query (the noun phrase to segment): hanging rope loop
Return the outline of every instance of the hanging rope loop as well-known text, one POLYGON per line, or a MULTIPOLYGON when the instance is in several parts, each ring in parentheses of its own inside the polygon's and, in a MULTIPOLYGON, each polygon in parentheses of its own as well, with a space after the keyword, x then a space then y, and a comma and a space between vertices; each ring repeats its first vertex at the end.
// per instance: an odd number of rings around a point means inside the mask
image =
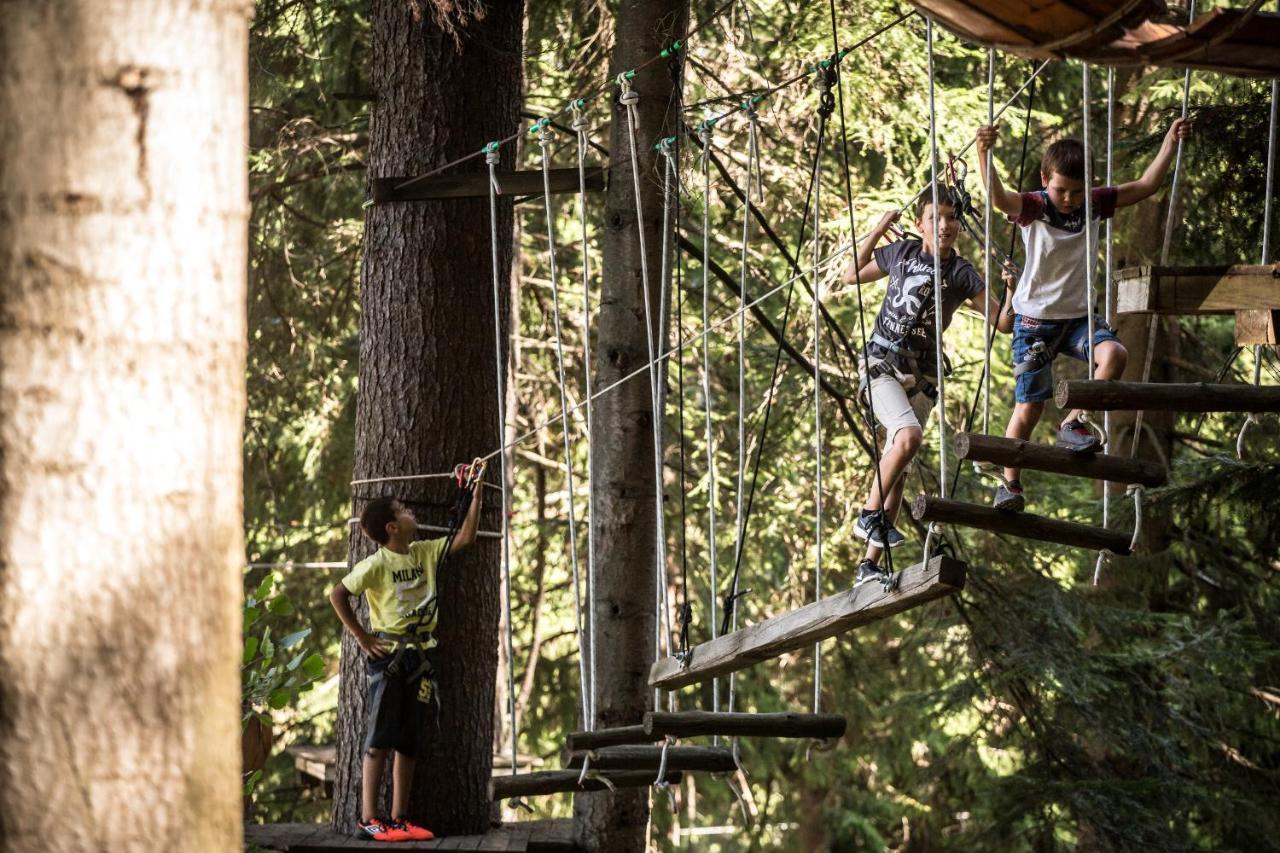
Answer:
POLYGON ((1237 438, 1236 447, 1236 452, 1238 460, 1245 461, 1245 455, 1244 450, 1246 433, 1251 425, 1259 423, 1259 418, 1257 413, 1249 413, 1242 424, 1237 438))
POLYGON ((1141 484, 1128 484, 1126 495, 1133 498, 1134 506, 1134 530, 1130 545, 1130 552, 1133 553, 1136 549, 1141 535, 1143 510, 1142 497, 1145 492, 1145 487, 1141 484))

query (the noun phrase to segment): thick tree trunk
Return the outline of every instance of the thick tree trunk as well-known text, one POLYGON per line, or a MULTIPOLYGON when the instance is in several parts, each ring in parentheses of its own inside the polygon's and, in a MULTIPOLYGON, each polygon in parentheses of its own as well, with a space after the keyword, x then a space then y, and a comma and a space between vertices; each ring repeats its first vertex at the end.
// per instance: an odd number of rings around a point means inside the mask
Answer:
MULTIPOLYGON (((356 478, 444 471, 500 446, 495 365, 488 200, 378 204, 367 217, 363 263, 360 366, 355 461, 356 478)), ((455 34, 445 34, 426 5, 397 0, 374 0, 372 14, 374 46, 371 79, 375 95, 369 151, 370 177, 422 173, 517 130, 520 93, 523 3, 488 3, 483 19, 454 20, 455 34)), ((495 539, 481 538, 475 547, 449 562, 439 577, 439 734, 429 726, 428 745, 418 759, 411 816, 442 834, 483 832, 489 819, 486 788, 491 768, 500 550, 495 539)), ((362 655, 349 636, 344 637, 333 824, 339 831, 351 831, 359 815, 366 681, 362 655)), ((367 499, 384 493, 419 502, 419 521, 443 525, 454 488, 443 479, 358 486, 353 507, 358 513, 367 499)), ((501 335, 507 341, 509 308, 507 284, 511 263, 512 215, 509 203, 500 203, 498 222, 501 335)), ((490 491, 481 529, 499 526, 500 503, 490 491)), ((349 552, 353 562, 368 553, 371 545, 356 531, 349 552)), ((487 169, 481 157, 457 168, 475 171, 487 169)), ((510 146, 503 153, 504 168, 514 165, 510 146)))
POLYGON ((4 4, 0 32, 0 681, 0 846, 66 850, 233 850, 241 847, 239 772, 239 600, 243 560, 241 466, 245 354, 247 24, 252 5, 242 0, 120 2, 32 0, 4 4))
MULTIPOLYGON (((595 504, 591 518, 596 534, 597 585, 593 613, 598 679, 597 726, 636 724, 652 702, 646 676, 654 655, 655 534, 653 408, 649 380, 643 375, 610 391, 597 402, 593 415, 595 504)), ((610 169, 603 234, 603 281, 599 304, 594 388, 601 388, 647 363, 648 351, 632 166, 640 172, 646 253, 655 341, 662 340, 656 325, 660 312, 662 195, 653 143, 672 131, 673 77, 665 61, 640 69, 631 83, 640 96, 636 143, 638 162, 631 164, 626 109, 614 103, 610 143, 617 165, 610 169)), ((648 817, 647 790, 579 794, 574 803, 578 841, 590 850, 643 851, 648 817)), ((618 7, 611 76, 636 68, 684 33, 688 0, 624 0, 618 7)), ((591 117, 598 117, 604 99, 597 99, 591 117)))

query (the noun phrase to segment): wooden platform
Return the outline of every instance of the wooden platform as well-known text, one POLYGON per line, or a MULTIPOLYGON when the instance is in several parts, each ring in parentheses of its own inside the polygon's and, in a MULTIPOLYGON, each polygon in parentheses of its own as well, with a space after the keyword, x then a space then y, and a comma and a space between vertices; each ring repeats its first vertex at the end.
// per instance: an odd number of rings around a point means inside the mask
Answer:
POLYGON ((248 824, 244 826, 245 843, 263 848, 294 853, 344 853, 348 851, 369 851, 386 847, 397 850, 528 851, 532 853, 572 853, 577 850, 573 842, 572 820, 543 820, 503 824, 482 836, 457 836, 420 842, 397 842, 393 847, 334 832, 327 824, 248 824))
MULTIPOLYGON (((380 203, 479 197, 489 197, 489 176, 487 171, 415 177, 399 176, 376 178, 372 181, 373 202, 380 203)), ((538 170, 497 171, 498 196, 541 196, 544 192, 543 173, 538 170)), ((580 188, 579 174, 576 168, 549 169, 551 194, 578 193, 580 188)), ((598 166, 586 169, 586 187, 588 192, 602 191, 605 186, 604 168, 598 166)))
POLYGON ((960 525, 999 532, 1024 538, 1096 550, 1107 550, 1120 555, 1129 555, 1131 536, 1127 533, 1073 522, 1047 518, 1029 513, 998 510, 987 506, 921 495, 912 503, 912 515, 917 521, 960 525))
MULTIPOLYGON (((285 752, 293 757, 300 782, 306 786, 324 785, 326 795, 331 797, 336 763, 336 747, 331 744, 295 744, 286 748, 285 752)), ((511 764, 510 753, 493 753, 492 775, 509 775, 511 764)), ((542 766, 545 762, 540 757, 521 753, 517 757, 517 771, 527 772, 542 766)))
POLYGON ((746 668, 758 662, 776 657, 957 591, 964 586, 966 565, 945 555, 932 559, 928 565, 916 564, 901 571, 898 590, 886 593, 879 583, 872 582, 738 630, 692 648, 684 665, 673 656, 656 661, 650 669, 649 686, 670 689, 693 684, 746 668))
POLYGON ((1163 486, 1167 479, 1167 472, 1164 466, 1152 461, 1099 453, 1080 453, 1057 447, 1015 439, 971 433, 958 433, 955 438, 955 448, 959 458, 973 461, 986 462, 1008 467, 1037 470, 1079 477, 1127 484, 1136 483, 1149 487, 1163 486))
POLYGON ((1055 403, 1062 409, 1080 408, 1091 411, 1139 410, 1193 413, 1228 412, 1280 412, 1280 386, 1236 383, 1147 383, 1089 380, 1061 380, 1055 387, 1055 403))
POLYGON ((1263 266, 1251 265, 1184 267, 1143 266, 1117 270, 1114 280, 1117 296, 1116 311, 1121 314, 1138 313, 1168 315, 1229 315, 1242 310, 1280 309, 1280 264, 1263 266))

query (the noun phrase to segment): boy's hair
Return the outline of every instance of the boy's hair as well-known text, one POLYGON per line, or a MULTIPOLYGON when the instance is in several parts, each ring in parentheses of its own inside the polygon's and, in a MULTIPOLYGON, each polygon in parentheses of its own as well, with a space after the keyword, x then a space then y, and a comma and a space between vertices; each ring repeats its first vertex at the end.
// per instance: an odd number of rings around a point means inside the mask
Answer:
POLYGON ((389 535, 385 526, 396 521, 395 499, 390 497, 381 497, 372 500, 365 507, 360 516, 360 523, 362 528, 367 535, 379 544, 384 545, 389 541, 389 535))
MULTIPOLYGON (((960 206, 959 193, 950 185, 938 182, 938 206, 949 205, 955 210, 960 206)), ((916 221, 922 221, 928 208, 933 202, 932 184, 926 186, 917 199, 915 205, 915 217, 916 221)))
POLYGON ((1051 176, 1055 173, 1072 180, 1084 181, 1084 146, 1080 140, 1073 138, 1064 138, 1056 141, 1047 148, 1042 158, 1041 171, 1043 176, 1051 176))

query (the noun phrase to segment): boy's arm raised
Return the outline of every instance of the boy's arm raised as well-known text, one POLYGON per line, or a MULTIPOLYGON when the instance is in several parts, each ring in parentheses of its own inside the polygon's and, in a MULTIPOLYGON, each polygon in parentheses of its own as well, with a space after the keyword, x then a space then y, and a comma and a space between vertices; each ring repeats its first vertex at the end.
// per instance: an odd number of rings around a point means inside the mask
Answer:
POLYGON ((480 512, 485 487, 482 481, 476 484, 468 510, 462 525, 452 541, 449 551, 450 556, 474 543, 477 532, 480 512))
POLYGON ((890 228, 900 218, 900 210, 890 210, 885 213, 877 224, 859 245, 855 259, 847 266, 841 278, 845 284, 864 283, 876 280, 884 276, 885 272, 873 258, 874 249, 890 228))
POLYGON ((1022 199, 1020 194, 1005 188, 998 172, 994 167, 990 171, 990 186, 988 186, 988 173, 987 164, 997 139, 997 129, 992 126, 981 126, 976 133, 976 144, 979 161, 979 168, 983 184, 990 196, 994 206, 1008 216, 1015 217, 1020 215, 1022 208, 1022 199))
POLYGON ((1139 179, 1122 184, 1117 187, 1116 206, 1121 207, 1135 204, 1153 195, 1162 184, 1175 157, 1179 141, 1186 138, 1191 134, 1192 126, 1187 118, 1178 118, 1171 125, 1157 154, 1139 179))

